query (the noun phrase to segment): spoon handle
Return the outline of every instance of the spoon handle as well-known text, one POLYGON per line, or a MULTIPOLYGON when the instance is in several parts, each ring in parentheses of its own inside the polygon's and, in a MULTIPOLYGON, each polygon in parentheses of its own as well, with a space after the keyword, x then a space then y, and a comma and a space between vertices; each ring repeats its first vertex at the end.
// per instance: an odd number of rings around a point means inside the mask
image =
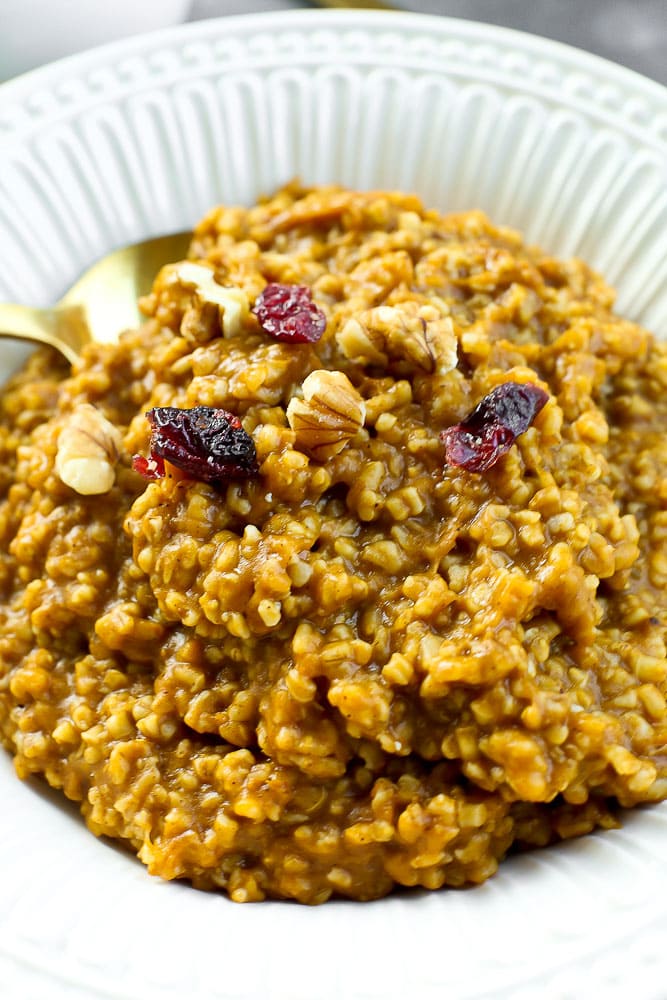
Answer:
POLYGON ((40 309, 24 305, 0 303, 0 338, 10 338, 30 341, 51 346, 59 350, 72 364, 76 361, 84 344, 90 340, 90 334, 81 309, 76 307, 61 309, 40 309))
POLYGON ((319 6, 328 8, 347 9, 360 9, 387 10, 399 10, 395 4, 384 3, 379 0, 313 0, 319 6))

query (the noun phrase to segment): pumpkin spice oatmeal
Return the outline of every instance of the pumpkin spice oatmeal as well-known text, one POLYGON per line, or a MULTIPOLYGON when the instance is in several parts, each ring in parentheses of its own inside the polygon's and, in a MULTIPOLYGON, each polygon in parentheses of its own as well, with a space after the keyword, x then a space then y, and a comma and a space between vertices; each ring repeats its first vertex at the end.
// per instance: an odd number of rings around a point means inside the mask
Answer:
POLYGON ((237 902, 277 897, 318 904, 333 895, 369 900, 400 886, 458 886, 485 881, 512 847, 544 844, 615 824, 614 808, 667 798, 667 434, 667 349, 641 328, 614 315, 612 290, 581 261, 558 262, 475 212, 442 217, 409 195, 291 186, 253 208, 216 208, 195 229, 189 260, 164 267, 143 304, 147 322, 112 346, 90 346, 72 372, 46 351, 36 352, 0 395, 0 734, 22 778, 37 773, 78 803, 92 832, 124 841, 155 874, 225 891, 237 902))

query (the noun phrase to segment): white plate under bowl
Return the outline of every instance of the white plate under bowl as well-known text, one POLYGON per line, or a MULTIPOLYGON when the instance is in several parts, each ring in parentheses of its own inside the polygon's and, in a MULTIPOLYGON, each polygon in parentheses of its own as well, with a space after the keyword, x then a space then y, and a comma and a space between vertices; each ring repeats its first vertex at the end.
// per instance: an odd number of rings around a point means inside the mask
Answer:
MULTIPOLYGON (((295 12, 207 21, 123 42, 55 64, 0 87, 0 298, 47 305, 94 259, 116 245, 188 226, 217 201, 248 203, 297 174, 306 181, 413 190, 441 210, 483 207, 497 222, 514 225, 557 255, 579 254, 600 269, 619 290, 619 311, 667 337, 667 91, 655 83, 579 51, 496 27, 417 15, 295 12)), ((224 898, 153 880, 127 855, 93 838, 56 797, 15 780, 8 757, 0 754, 0 994, 4 1000, 243 1000, 386 1000, 460 998, 662 998, 667 980, 667 808, 636 810, 618 830, 510 860, 490 883, 472 891, 398 895, 371 905, 335 902, 313 910, 284 902, 238 907, 224 898)), ((20 356, 0 341, 0 382, 20 356)))

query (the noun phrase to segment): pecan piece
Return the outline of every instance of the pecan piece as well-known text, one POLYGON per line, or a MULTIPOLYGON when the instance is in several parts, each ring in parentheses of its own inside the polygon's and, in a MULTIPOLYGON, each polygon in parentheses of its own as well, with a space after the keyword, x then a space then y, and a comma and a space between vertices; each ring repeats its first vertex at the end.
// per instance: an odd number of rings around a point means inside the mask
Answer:
POLYGON ((181 334, 190 341, 204 342, 220 334, 227 338, 239 335, 249 314, 249 300, 244 290, 237 287, 220 285, 215 279, 214 271, 209 267, 188 260, 164 267, 162 274, 165 284, 179 286, 183 294, 191 297, 191 304, 185 309, 181 325, 181 334))
POLYGON ((68 415, 58 438, 55 471, 63 483, 82 495, 97 495, 110 492, 115 480, 115 469, 122 443, 121 433, 93 405, 85 403, 78 406, 68 415))
POLYGON ((292 397, 287 408, 287 419, 296 436, 296 445, 317 460, 324 461, 340 453, 350 440, 363 426, 365 418, 365 404, 359 393, 345 375, 338 371, 315 370, 305 379, 302 386, 303 398, 292 397))
POLYGON ((394 306, 380 306, 363 312, 347 320, 336 336, 337 342, 346 358, 384 367, 391 362, 407 362, 410 368, 416 368, 431 374, 443 375, 457 366, 458 343, 452 320, 433 305, 413 302, 404 302, 394 306))

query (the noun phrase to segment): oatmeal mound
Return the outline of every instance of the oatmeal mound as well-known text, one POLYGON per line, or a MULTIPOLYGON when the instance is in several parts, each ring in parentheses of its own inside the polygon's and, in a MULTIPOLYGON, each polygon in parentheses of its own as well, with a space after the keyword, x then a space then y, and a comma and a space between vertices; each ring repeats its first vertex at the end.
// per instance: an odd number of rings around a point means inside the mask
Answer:
POLYGON ((558 262, 476 212, 441 216, 410 195, 290 186, 253 208, 216 208, 196 227, 188 260, 163 267, 143 305, 147 321, 112 346, 90 346, 72 372, 46 351, 37 352, 0 394, 0 735, 22 778, 37 773, 78 803, 92 832, 124 841, 156 875, 226 892, 236 902, 275 897, 319 904, 334 894, 362 900, 380 897, 397 885, 436 888, 483 882, 512 848, 544 844, 615 824, 614 809, 667 797, 667 588, 667 350, 645 331, 613 314, 613 292, 583 262, 558 262))

